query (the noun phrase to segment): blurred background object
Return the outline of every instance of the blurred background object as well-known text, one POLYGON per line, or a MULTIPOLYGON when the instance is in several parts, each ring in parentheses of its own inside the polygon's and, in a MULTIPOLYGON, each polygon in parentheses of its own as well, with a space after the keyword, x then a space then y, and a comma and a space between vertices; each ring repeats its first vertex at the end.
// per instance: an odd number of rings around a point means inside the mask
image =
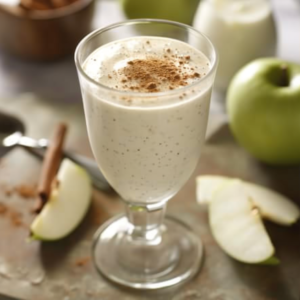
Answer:
POLYGON ((276 52, 276 29, 271 4, 269 0, 202 0, 199 6, 194 19, 194 27, 205 34, 210 38, 217 49, 220 57, 215 86, 219 91, 225 92, 232 78, 239 69, 249 62, 257 58, 271 56, 275 56, 276 52))
POLYGON ((51 60, 63 57, 74 52, 76 46, 83 37, 90 32, 93 18, 95 0, 20 0, 20 3, 16 5, 5 5, 0 3, 0 47, 7 52, 23 58, 38 60, 51 60))
MULTIPOLYGON (((32 92, 40 99, 49 100, 49 103, 57 102, 76 103, 81 103, 81 99, 77 76, 72 53, 64 59, 59 61, 55 61, 50 64, 41 64, 36 62, 17 59, 13 56, 9 55, 7 51, 3 51, 3 46, 0 50, 0 89, 2 92, 2 98, 12 97, 21 95, 25 93, 32 92)), ((276 56, 283 59, 300 63, 299 53, 300 49, 300 42, 298 28, 300 28, 300 2, 297 0, 271 0, 270 2, 273 10, 277 32, 277 52, 276 56)), ((123 21, 126 17, 120 2, 120 0, 96 0, 94 16, 92 24, 92 29, 103 27, 115 22, 123 21)), ((211 107, 212 111, 224 111, 224 94, 220 93, 215 90, 211 107)), ((8 38, 13 39, 18 39, 11 28, 0 25, 0 32, 5 32, 8 38)), ((73 30, 78 30, 82 26, 79 22, 72 26, 73 30)), ((3 24, 3 13, 0 12, 0 23, 3 24)), ((0 0, 0 2, 5 1, 9 0, 0 0)))
POLYGON ((150 18, 163 19, 175 21, 191 25, 193 20, 194 15, 199 2, 199 0, 120 0, 120 2, 125 14, 129 19, 144 18, 150 18))

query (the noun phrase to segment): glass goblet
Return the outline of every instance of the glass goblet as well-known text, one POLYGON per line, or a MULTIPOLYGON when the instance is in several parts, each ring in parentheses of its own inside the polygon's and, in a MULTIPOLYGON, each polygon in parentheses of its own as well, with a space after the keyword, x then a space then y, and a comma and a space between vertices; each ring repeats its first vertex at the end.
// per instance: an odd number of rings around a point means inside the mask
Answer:
MULTIPOLYGON (((173 218, 164 218, 167 203, 182 187, 190 177, 197 165, 204 142, 209 110, 210 99, 217 66, 217 57, 214 47, 208 38, 193 28, 179 23, 161 20, 139 19, 115 24, 95 31, 83 39, 76 49, 75 59, 80 83, 89 138, 93 153, 100 168, 107 180, 123 199, 126 207, 126 214, 112 219, 101 226, 95 236, 93 248, 93 258, 98 271, 111 280, 122 285, 138 289, 153 289, 162 288, 183 282, 196 274, 199 269, 203 254, 203 247, 200 237, 184 224, 173 218), (165 39, 166 45, 172 40, 180 41, 190 51, 200 52, 206 56, 209 69, 206 75, 192 83, 180 88, 151 93, 119 90, 96 81, 85 72, 84 65, 87 59, 95 50, 108 44, 112 45, 125 39, 130 39, 134 42, 142 37, 150 39, 152 44, 157 39, 165 39)), ((135 60, 137 53, 133 50, 129 58, 135 60)))

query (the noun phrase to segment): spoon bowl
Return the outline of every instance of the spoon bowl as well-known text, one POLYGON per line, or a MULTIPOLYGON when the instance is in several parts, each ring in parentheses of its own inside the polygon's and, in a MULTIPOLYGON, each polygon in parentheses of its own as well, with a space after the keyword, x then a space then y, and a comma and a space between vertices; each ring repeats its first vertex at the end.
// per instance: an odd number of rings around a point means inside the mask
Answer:
POLYGON ((5 146, 3 143, 5 139, 13 134, 16 134, 13 139, 15 140, 17 138, 17 134, 21 136, 25 131, 25 127, 24 125, 20 120, 15 117, 11 115, 0 112, 0 157, 4 156, 4 155, 10 151, 10 147, 13 147, 11 146, 5 146))

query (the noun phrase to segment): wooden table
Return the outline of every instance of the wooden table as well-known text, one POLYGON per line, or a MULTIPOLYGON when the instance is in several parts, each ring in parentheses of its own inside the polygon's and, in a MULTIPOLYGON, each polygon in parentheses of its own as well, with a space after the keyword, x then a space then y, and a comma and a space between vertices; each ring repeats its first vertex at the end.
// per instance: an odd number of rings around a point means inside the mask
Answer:
MULTIPOLYGON (((201 270, 195 279, 185 285, 152 293, 136 292, 120 288, 108 282, 97 274, 90 260, 91 245, 92 237, 97 227, 112 216, 123 211, 123 205, 117 195, 94 191, 91 209, 84 221, 76 231, 64 240, 53 243, 28 242, 28 226, 34 217, 31 212, 34 199, 32 195, 24 192, 24 187, 32 187, 37 183, 41 165, 39 160, 31 156, 22 149, 14 149, 0 160, 0 202, 9 206, 11 212, 0 215, 0 293, 27 300, 89 300, 93 299, 110 300, 170 300, 300 300, 300 223, 288 228, 268 223, 266 225, 282 264, 276 267, 248 265, 240 263, 230 258, 217 246, 209 230, 207 212, 195 202, 195 177, 200 174, 220 174, 238 177, 268 186, 288 196, 300 205, 300 167, 280 168, 270 167, 258 162, 237 145, 228 128, 224 106, 224 96, 215 93, 212 102, 207 141, 199 165, 191 178, 181 191, 169 203, 167 212, 190 225, 203 240, 205 247, 205 260, 201 270)), ((21 61, 0 53, 0 109, 18 116, 25 123, 27 134, 35 138, 48 137, 57 122, 63 120, 69 123, 70 127, 65 147, 91 157, 84 120, 77 76, 72 58, 50 64, 40 64, 21 61)), ((299 62, 299 40, 296 26, 300 26, 299 2, 274 0, 280 35, 279 56, 299 62)), ((98 7, 99 17, 95 22, 95 26, 101 26, 124 18, 115 2, 102 0, 98 7)))

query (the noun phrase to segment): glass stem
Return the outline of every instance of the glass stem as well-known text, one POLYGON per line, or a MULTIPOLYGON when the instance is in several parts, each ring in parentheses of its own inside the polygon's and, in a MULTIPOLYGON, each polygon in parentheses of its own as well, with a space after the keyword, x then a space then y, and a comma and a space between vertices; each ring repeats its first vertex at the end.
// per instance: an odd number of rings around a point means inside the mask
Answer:
POLYGON ((129 222, 132 226, 130 228, 128 233, 132 240, 135 241, 148 243, 155 242, 159 242, 161 237, 161 230, 166 208, 166 203, 153 207, 146 205, 142 206, 140 205, 126 204, 126 214, 129 222))

